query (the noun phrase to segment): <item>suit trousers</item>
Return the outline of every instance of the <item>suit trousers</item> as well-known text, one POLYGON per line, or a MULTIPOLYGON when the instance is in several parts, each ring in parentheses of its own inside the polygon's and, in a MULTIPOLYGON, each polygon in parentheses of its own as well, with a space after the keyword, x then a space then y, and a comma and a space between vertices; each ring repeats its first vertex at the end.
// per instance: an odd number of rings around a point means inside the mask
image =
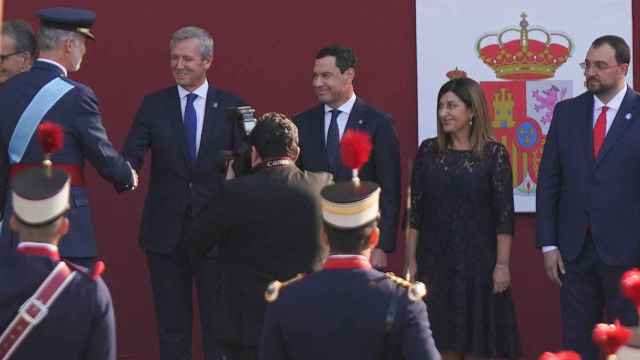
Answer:
MULTIPOLYGON (((161 360, 187 360, 192 359, 192 334, 193 302, 192 298, 194 281, 196 290, 202 331, 202 340, 205 360, 217 360, 222 358, 213 330, 215 295, 217 288, 216 260, 214 255, 207 256, 197 255, 193 253, 185 242, 184 230, 182 240, 173 252, 167 254, 163 253, 146 252, 151 281, 158 327, 161 360)), ((192 220, 185 221, 185 227, 189 226, 192 220)))
POLYGON ((604 263, 598 254, 590 232, 588 232, 580 255, 573 261, 565 262, 566 273, 562 278, 562 285, 560 293, 563 342, 563 348, 573 350, 581 354, 583 360, 598 360, 599 348, 592 342, 592 330, 596 324, 604 321, 611 323, 618 318, 624 326, 636 326, 638 320, 636 310, 632 303, 623 297, 620 288, 620 278, 630 267, 622 266, 613 266, 604 263))

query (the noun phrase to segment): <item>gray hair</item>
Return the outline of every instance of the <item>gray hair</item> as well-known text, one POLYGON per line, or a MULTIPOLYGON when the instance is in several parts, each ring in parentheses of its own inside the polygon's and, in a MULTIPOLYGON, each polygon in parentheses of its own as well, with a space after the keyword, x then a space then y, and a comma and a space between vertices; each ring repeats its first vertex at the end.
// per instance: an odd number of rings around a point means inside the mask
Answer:
POLYGON ((54 28, 42 26, 38 33, 38 46, 41 51, 51 51, 56 49, 62 45, 63 41, 70 39, 76 41, 81 40, 84 35, 79 34, 75 32, 54 28))
POLYGON ((212 36, 205 30, 201 28, 193 26, 188 26, 180 29, 173 33, 170 43, 170 48, 173 49, 177 43, 187 40, 192 39, 196 39, 200 41, 201 47, 201 54, 203 58, 208 59, 212 59, 213 56, 214 44, 212 36))
POLYGON ((21 20, 12 20, 2 23, 2 35, 12 38, 15 43, 15 52, 18 53, 26 52, 33 58, 35 58, 37 50, 36 45, 36 41, 33 30, 30 24, 21 20))

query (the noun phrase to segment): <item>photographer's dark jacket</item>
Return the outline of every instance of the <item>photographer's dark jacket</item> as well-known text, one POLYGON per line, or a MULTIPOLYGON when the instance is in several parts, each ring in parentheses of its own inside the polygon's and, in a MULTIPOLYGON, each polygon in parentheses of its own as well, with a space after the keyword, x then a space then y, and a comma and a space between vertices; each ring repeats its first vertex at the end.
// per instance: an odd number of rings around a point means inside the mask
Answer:
POLYGON ((212 200, 209 207, 194 222, 189 240, 198 252, 208 251, 214 244, 217 248, 220 279, 215 303, 217 335, 231 344, 256 346, 261 332, 265 308, 264 291, 272 280, 286 280, 301 272, 311 272, 320 254, 319 238, 321 223, 321 214, 319 204, 319 193, 322 187, 332 182, 332 176, 327 173, 312 173, 300 170, 290 161, 286 164, 273 165, 268 162, 252 174, 224 183, 220 198, 212 200))
MULTIPOLYGON (((141 225, 139 243, 145 250, 162 253, 171 253, 184 235, 184 225, 185 217, 195 217, 219 189, 223 179, 216 166, 217 154, 222 150, 237 150, 242 144, 242 136, 238 128, 225 117, 225 109, 245 104, 239 97, 216 88, 210 84, 206 99, 204 121, 197 159, 194 165, 188 157, 181 107, 177 87, 173 86, 146 96, 143 100, 128 136, 124 148, 124 155, 138 172, 142 169, 146 151, 151 149, 151 168, 148 193, 145 202, 141 225)), ((142 177, 141 182, 148 181, 142 177)))

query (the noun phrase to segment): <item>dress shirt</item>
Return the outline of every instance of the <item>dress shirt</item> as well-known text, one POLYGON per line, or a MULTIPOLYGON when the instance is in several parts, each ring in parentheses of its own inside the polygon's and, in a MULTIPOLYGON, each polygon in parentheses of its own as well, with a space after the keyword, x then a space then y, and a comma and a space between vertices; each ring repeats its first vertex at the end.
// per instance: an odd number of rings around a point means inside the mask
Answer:
MULTIPOLYGON (((342 111, 338 116, 337 120, 339 131, 339 138, 341 138, 345 130, 348 119, 356 100, 356 95, 357 94, 353 93, 349 100, 342 105, 336 109, 342 111)), ((325 116, 324 120, 325 138, 325 144, 327 137, 331 120, 331 111, 333 108, 325 104, 324 106, 325 116)))

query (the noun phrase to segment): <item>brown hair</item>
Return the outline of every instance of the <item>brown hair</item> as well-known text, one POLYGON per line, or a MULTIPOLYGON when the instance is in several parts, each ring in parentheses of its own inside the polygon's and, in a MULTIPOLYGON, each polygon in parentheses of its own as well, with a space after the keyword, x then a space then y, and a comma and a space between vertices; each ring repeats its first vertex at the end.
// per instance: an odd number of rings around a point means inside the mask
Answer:
MULTIPOLYGON (((488 107, 484 93, 481 87, 475 80, 468 78, 456 78, 447 82, 440 88, 437 99, 438 106, 443 95, 449 92, 453 93, 463 102, 473 115, 473 120, 470 132, 470 141, 473 153, 478 157, 482 157, 485 144, 494 140, 491 127, 491 118, 489 114, 488 107)), ((451 147, 452 143, 451 137, 443 131, 441 122, 438 120, 438 111, 436 115, 437 121, 437 136, 438 148, 442 152, 451 147)))

